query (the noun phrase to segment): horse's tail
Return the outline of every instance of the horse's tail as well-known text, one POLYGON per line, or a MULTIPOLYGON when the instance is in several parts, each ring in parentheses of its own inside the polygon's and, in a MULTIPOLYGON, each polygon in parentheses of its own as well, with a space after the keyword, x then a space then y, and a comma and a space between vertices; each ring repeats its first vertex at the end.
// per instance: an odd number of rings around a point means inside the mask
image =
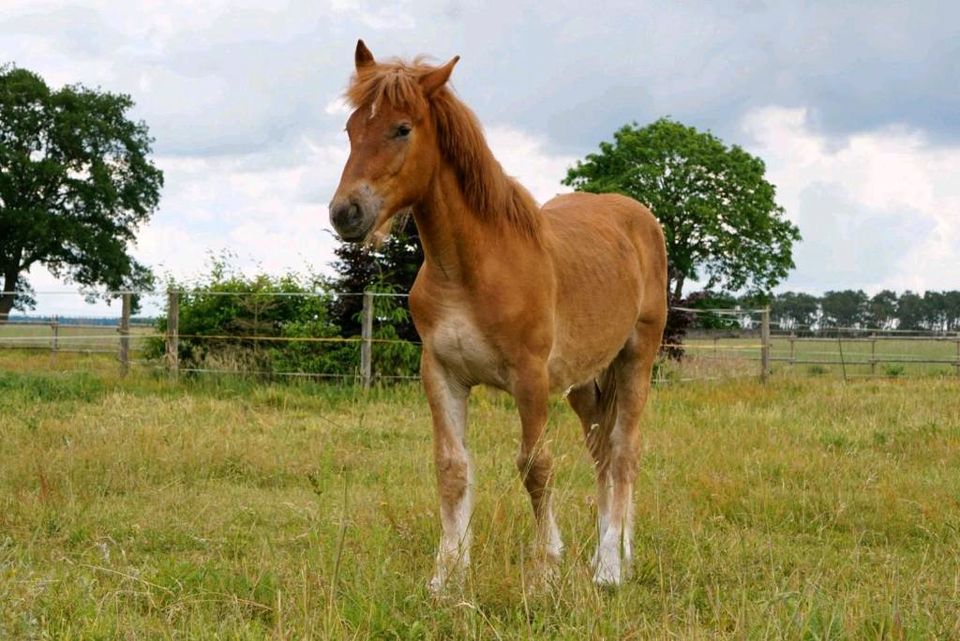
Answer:
POLYGON ((618 362, 615 358, 595 379, 597 405, 596 405, 598 424, 595 429, 598 442, 594 451, 597 456, 597 463, 600 468, 606 468, 609 464, 610 443, 609 439, 617 420, 617 372, 618 362))
POLYGON ((600 373, 596 380, 599 414, 601 426, 607 434, 612 430, 617 416, 617 396, 616 373, 617 363, 616 359, 600 373))

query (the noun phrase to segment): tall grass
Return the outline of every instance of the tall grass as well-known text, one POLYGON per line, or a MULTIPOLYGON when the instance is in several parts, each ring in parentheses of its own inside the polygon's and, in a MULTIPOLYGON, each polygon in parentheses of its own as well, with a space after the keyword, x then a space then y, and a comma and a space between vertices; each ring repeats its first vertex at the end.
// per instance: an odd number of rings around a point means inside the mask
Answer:
POLYGON ((646 414, 644 455, 636 494, 637 520, 635 576, 618 592, 597 591, 590 582, 589 557, 595 542, 592 474, 573 415, 558 400, 548 429, 556 458, 558 519, 568 548, 558 581, 538 589, 528 556, 533 522, 514 464, 519 429, 510 398, 481 390, 471 400, 470 444, 477 470, 474 559, 463 593, 437 601, 425 589, 439 532, 426 403, 415 386, 361 393, 352 388, 315 385, 266 386, 226 378, 177 383, 145 375, 120 380, 109 374, 7 372, 0 376, 0 638, 290 638, 496 639, 747 638, 944 638, 960 636, 960 390, 953 378, 840 383, 823 379, 678 385, 656 391, 646 414))

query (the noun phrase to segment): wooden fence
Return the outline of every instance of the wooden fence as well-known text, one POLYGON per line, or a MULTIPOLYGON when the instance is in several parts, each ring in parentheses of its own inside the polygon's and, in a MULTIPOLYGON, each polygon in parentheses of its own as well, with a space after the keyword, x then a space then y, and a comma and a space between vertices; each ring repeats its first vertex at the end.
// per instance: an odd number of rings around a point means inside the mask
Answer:
MULTIPOLYGON (((791 370, 803 366, 840 366, 844 379, 862 375, 849 370, 866 367, 869 376, 878 376, 878 365, 924 365, 952 367, 960 378, 960 335, 912 336, 891 335, 869 330, 849 329, 844 331, 863 335, 824 337, 772 332, 769 308, 756 310, 708 310, 712 313, 722 312, 742 318, 749 316, 759 323, 746 335, 724 330, 728 335, 688 340, 683 345, 691 361, 714 361, 713 370, 698 370, 694 376, 678 376, 678 380, 732 376, 757 376, 763 381, 769 380, 778 364, 791 370), (920 353, 893 353, 886 347, 895 343, 901 347, 912 342, 919 346, 922 342, 953 346, 950 355, 943 349, 933 350, 933 355, 920 353), (828 352, 811 346, 831 344, 837 348, 828 352), (786 342, 787 350, 779 349, 786 342)), ((373 367, 375 346, 377 342, 401 342, 374 338, 374 297, 381 294, 363 292, 361 336, 352 338, 328 337, 228 336, 186 336, 180 333, 180 297, 182 292, 171 290, 166 294, 166 332, 161 336, 164 343, 162 360, 150 363, 164 369, 175 379, 182 371, 213 372, 221 370, 182 369, 179 355, 181 339, 251 339, 258 344, 263 341, 352 342, 359 342, 359 361, 355 376, 362 388, 369 388, 378 377, 373 367)), ((11 347, 46 347, 54 354, 77 345, 78 340, 88 338, 93 341, 110 339, 110 333, 97 336, 64 336, 64 327, 103 331, 105 325, 62 324, 56 319, 43 325, 50 328, 49 342, 37 337, 20 340, 0 337, 0 345, 11 347)), ((131 346, 132 330, 131 322, 132 292, 123 292, 120 318, 116 325, 106 327, 115 330, 117 360, 122 374, 126 374, 134 360, 131 346)), ((303 372, 268 372, 278 376, 335 376, 342 379, 351 375, 303 372)), ((108 350, 92 348, 82 351, 103 352, 108 350)))

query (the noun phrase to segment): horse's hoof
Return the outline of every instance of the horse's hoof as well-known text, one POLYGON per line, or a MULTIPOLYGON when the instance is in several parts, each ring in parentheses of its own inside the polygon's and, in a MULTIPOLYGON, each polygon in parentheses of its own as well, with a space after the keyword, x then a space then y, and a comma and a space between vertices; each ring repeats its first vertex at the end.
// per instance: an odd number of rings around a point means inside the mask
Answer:
POLYGON ((464 587, 464 572, 461 570, 448 574, 436 573, 430 580, 427 585, 428 590, 434 597, 438 598, 461 593, 464 587))
POLYGON ((598 587, 605 588, 616 588, 620 586, 622 581, 620 569, 612 567, 610 564, 599 564, 594 572, 593 581, 598 587))
POLYGON ((445 593, 446 581, 442 578, 438 576, 433 576, 427 584, 428 591, 435 597, 441 596, 445 593))

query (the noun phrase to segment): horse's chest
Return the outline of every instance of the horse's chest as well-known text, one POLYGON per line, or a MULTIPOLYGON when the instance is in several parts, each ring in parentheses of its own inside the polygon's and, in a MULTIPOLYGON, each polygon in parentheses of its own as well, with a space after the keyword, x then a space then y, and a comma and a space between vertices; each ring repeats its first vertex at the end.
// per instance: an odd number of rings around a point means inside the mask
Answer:
POLYGON ((461 312, 450 312, 436 322, 429 335, 424 337, 425 343, 437 360, 451 373, 467 384, 485 384, 503 388, 507 387, 507 370, 499 353, 468 314, 461 312))

